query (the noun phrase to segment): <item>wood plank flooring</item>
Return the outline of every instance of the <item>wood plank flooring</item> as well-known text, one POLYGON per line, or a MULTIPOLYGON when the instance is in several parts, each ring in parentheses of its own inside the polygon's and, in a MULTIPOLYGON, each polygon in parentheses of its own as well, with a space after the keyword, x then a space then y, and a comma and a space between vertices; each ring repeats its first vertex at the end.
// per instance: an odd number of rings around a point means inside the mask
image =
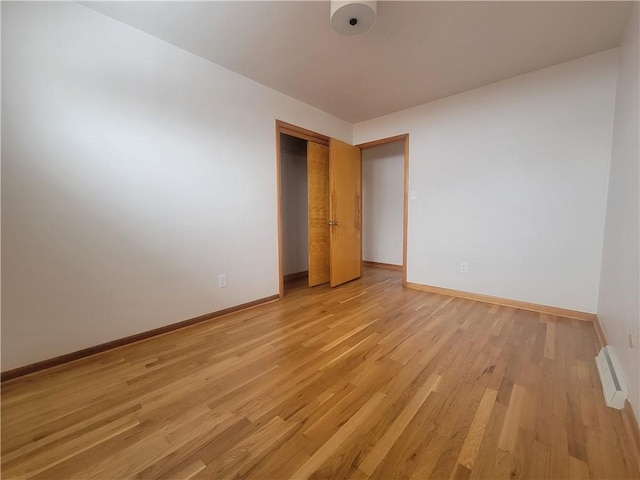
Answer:
POLYGON ((281 301, 233 314, 2 384, 2 478, 69 479, 192 479, 227 478, 280 479, 288 478, 397 479, 639 478, 638 470, 620 412, 605 407, 594 361, 598 341, 593 324, 401 288, 400 272, 368 267, 361 279, 337 288, 296 286, 281 301))

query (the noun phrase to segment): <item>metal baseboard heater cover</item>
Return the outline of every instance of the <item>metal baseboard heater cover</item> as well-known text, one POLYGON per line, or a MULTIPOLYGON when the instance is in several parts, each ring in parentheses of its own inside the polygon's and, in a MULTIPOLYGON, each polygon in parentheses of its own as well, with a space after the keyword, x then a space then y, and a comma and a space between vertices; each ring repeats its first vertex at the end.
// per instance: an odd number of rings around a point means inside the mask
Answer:
POLYGON ((606 405, 616 409, 622 409, 628 396, 628 389, 615 353, 611 346, 607 345, 601 349, 595 360, 601 381, 606 405))

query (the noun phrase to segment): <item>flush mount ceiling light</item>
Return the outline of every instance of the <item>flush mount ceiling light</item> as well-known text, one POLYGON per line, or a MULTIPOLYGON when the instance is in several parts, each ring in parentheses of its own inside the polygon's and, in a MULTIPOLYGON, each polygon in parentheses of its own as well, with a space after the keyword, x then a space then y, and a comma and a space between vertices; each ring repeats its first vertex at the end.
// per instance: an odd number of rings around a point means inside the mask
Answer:
POLYGON ((339 1, 331 0, 331 24, 334 30, 341 34, 350 36, 363 34, 372 28, 375 23, 377 8, 377 1, 339 1))

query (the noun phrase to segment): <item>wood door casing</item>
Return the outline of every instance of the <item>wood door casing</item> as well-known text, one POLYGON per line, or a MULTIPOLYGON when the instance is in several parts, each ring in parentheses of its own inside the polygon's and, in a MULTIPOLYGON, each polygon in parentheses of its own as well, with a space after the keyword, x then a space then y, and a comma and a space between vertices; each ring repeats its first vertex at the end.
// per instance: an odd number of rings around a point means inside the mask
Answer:
POLYGON ((331 138, 329 142, 329 220, 335 224, 330 226, 330 284, 332 288, 361 276, 361 250, 362 246, 361 235, 361 198, 362 187, 361 154, 360 149, 338 140, 331 138))
POLYGON ((309 261, 308 276, 308 285, 313 286, 328 282, 330 278, 330 263, 329 259, 330 251, 329 224, 329 150, 327 146, 307 141, 307 182, 308 204, 308 257, 309 261))

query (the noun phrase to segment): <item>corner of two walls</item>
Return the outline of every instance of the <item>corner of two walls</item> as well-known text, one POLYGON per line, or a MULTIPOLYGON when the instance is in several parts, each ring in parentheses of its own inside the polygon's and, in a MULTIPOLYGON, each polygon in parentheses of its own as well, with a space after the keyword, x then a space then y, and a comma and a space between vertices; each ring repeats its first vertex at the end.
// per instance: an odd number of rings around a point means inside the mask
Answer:
POLYGON ((279 119, 347 141, 352 141, 352 125, 74 2, 2 2, 2 12, 2 367, 5 371, 270 296, 278 292, 276 199, 275 120, 279 119), (228 274, 228 287, 218 289, 217 274, 228 274))
POLYGON ((629 386, 631 407, 640 423, 640 248, 639 137, 639 8, 636 2, 621 47, 550 67, 400 112, 354 125, 354 144, 406 133, 410 134, 409 190, 417 192, 417 199, 409 201, 407 281, 598 314, 605 335, 618 354, 629 386), (468 273, 459 272, 460 261, 468 264, 468 273))
POLYGON ((403 111, 354 125, 354 142, 360 143, 409 132, 409 190, 417 192, 417 198, 409 201, 407 277, 409 282, 453 289, 591 313, 596 312, 604 225, 617 68, 617 48, 526 74, 403 111), (460 262, 468 264, 468 273, 460 272, 460 262))
POLYGON ((620 47, 619 70, 614 118, 607 208, 598 309, 598 317, 609 344, 613 346, 623 368, 629 390, 629 399, 636 418, 640 424, 640 201, 640 141, 638 135, 640 128, 640 61, 639 6, 636 1, 620 47))

